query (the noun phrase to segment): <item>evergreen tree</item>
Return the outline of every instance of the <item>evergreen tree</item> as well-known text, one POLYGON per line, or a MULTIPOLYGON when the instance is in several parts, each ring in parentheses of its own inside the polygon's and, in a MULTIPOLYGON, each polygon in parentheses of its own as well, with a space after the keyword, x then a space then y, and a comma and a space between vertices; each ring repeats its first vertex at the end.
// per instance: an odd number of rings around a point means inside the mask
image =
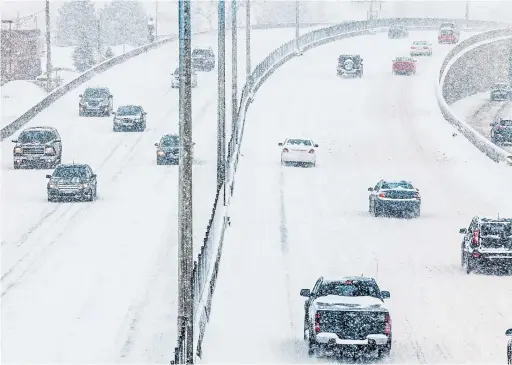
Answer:
POLYGON ((82 73, 95 65, 94 51, 89 42, 84 41, 82 45, 76 47, 73 53, 73 59, 76 70, 82 73))
POLYGON ((147 42, 148 36, 148 30, 147 25, 148 17, 139 1, 113 0, 104 7, 101 17, 102 38, 108 44, 112 45, 129 44, 135 46, 140 45, 147 42))
POLYGON ((109 59, 115 56, 114 55, 112 48, 109 46, 106 51, 105 54, 106 59, 109 59))
POLYGON ((97 39, 97 22, 93 3, 89 0, 71 0, 64 3, 59 9, 59 13, 57 18, 58 38, 59 44, 63 46, 80 46, 84 39, 85 38, 89 43, 96 39, 97 39))

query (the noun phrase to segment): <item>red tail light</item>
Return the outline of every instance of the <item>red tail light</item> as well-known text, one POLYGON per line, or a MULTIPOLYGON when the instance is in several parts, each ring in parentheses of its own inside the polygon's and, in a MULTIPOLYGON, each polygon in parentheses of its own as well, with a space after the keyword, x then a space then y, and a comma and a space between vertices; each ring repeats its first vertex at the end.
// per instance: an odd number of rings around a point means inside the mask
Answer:
POLYGON ((415 199, 419 199, 420 198, 420 194, 419 193, 415 193, 414 197, 415 199))
POLYGON ((319 333, 320 331, 320 313, 317 312, 315 316, 315 320, 314 329, 315 333, 319 333))
POLYGON ((308 152, 311 154, 315 153, 315 151, 316 150, 312 149, 308 152))
POLYGON ((391 330, 391 319, 389 313, 386 313, 385 316, 385 330, 384 330, 386 335, 390 334, 391 330))
POLYGON ((501 125, 500 125, 496 127, 498 130, 502 130, 506 128, 505 127, 501 125))
POLYGON ((478 246, 479 242, 479 230, 477 229, 474 230, 471 242, 471 246, 475 247, 478 246))
POLYGON ((284 153, 288 153, 290 151, 286 148, 284 148, 282 152, 284 153))
POLYGON ((380 193, 379 196, 381 198, 385 198, 386 197, 385 193, 380 193))

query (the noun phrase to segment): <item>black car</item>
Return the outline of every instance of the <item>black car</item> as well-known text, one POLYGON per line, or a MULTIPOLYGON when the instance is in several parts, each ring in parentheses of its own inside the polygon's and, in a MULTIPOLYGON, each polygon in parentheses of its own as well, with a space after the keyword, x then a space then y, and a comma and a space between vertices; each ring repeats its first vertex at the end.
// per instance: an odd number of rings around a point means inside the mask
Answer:
POLYGON ((492 126, 491 133, 491 141, 496 144, 512 144, 512 119, 505 119, 501 118, 499 121, 489 124, 492 126))
POLYGON ((493 101, 506 101, 511 99, 512 93, 510 86, 506 83, 495 83, 492 87, 490 93, 490 100, 493 101))
POLYGON ((405 27, 401 26, 392 26, 394 27, 390 27, 388 31, 388 38, 393 39, 402 38, 406 38, 409 36, 409 32, 405 27))
POLYGON ((369 213, 374 215, 375 217, 383 215, 386 216, 391 214, 400 215, 411 215, 414 217, 419 217, 421 209, 421 197, 418 189, 413 186, 410 182, 402 180, 398 181, 392 181, 380 180, 375 187, 367 188, 370 193, 369 198, 369 213))
POLYGON ((210 47, 195 47, 191 54, 192 60, 192 64, 193 70, 202 71, 212 71, 215 67, 215 55, 213 49, 210 47))
POLYGON ((110 116, 113 110, 113 96, 108 88, 104 87, 88 87, 83 94, 79 95, 80 99, 79 104, 79 116, 94 115, 106 116, 110 116))
POLYGON ((338 57, 337 72, 337 76, 349 76, 362 77, 363 73, 363 59, 358 55, 341 55, 338 57))
MULTIPOLYGON (((160 141, 154 144, 157 149, 156 153, 157 159, 157 165, 165 165, 172 164, 176 165, 179 164, 180 152, 181 152, 180 141, 179 135, 173 134, 165 134, 160 140, 160 141)), ((195 146, 195 143, 191 144, 195 146)), ((192 153, 193 156, 193 150, 192 153)))
POLYGON ((307 298, 304 304, 304 339, 308 345, 308 352, 310 356, 314 355, 319 352, 335 352, 339 355, 351 354, 353 356, 365 353, 376 353, 380 358, 389 356, 392 345, 392 325, 390 313, 384 304, 384 300, 390 298, 390 293, 386 291, 381 291, 374 278, 359 276, 352 276, 330 280, 320 277, 315 284, 312 289, 301 289, 300 295, 307 298))
POLYGON ((52 127, 41 126, 28 128, 21 132, 17 139, 12 141, 15 145, 13 151, 13 158, 14 168, 18 169, 22 167, 36 167, 51 168, 61 163, 62 155, 62 145, 61 138, 57 130, 52 127))
MULTIPOLYGON (((508 342, 507 347, 507 363, 510 365, 512 365, 512 337, 511 337, 508 342)), ((512 328, 506 331, 506 336, 512 336, 512 328)))
POLYGON ((512 218, 489 218, 477 216, 473 218, 468 228, 462 228, 459 232, 465 235, 461 244, 461 266, 466 273, 470 273, 481 266, 489 266, 489 264, 501 264, 507 268, 512 270, 512 218))
POLYGON ((92 201, 97 198, 97 178, 90 166, 86 164, 61 164, 54 170, 52 175, 46 175, 46 178, 50 179, 47 185, 48 202, 55 202, 63 200, 71 200, 92 201))
POLYGON ((133 130, 141 132, 146 129, 146 116, 147 114, 144 110, 141 105, 125 105, 119 107, 116 112, 114 112, 115 115, 113 121, 113 131, 117 132, 125 130, 133 130))

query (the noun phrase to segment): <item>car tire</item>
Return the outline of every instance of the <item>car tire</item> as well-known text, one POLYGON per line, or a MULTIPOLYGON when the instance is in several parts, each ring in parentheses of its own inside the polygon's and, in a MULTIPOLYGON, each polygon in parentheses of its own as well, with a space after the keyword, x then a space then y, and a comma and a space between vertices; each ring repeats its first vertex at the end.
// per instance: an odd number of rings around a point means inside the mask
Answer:
POLYGON ((119 132, 120 130, 120 128, 115 125, 113 127, 113 132, 119 132))
POLYGON ((382 215, 382 209, 375 203, 374 202, 373 211, 374 217, 378 217, 382 215))
POLYGON ((48 196, 48 202, 54 203, 58 201, 56 198, 49 195, 48 196))
POLYGON ((79 109, 79 114, 78 112, 79 116, 79 117, 83 117, 84 115, 83 111, 79 109))
POLYGON ((14 169, 20 169, 21 168, 21 164, 18 164, 14 163, 13 165, 14 169))
POLYGON ((470 274, 475 268, 475 263, 473 258, 467 253, 465 253, 464 265, 464 269, 466 273, 466 274, 470 274))

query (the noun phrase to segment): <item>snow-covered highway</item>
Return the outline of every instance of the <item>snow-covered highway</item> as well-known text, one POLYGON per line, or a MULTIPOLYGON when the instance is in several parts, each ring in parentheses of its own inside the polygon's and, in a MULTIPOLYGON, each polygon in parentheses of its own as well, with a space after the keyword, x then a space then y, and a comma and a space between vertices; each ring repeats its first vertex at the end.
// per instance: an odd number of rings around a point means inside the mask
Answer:
POLYGON ((385 34, 347 39, 310 51, 286 64, 271 77, 258 92, 248 113, 234 197, 230 208, 231 226, 227 232, 210 321, 206 330, 202 363, 317 363, 323 360, 308 358, 306 346, 303 342, 303 299, 299 295, 300 288, 311 288, 319 276, 335 277, 362 274, 376 277, 382 289, 391 291, 390 307, 393 323, 393 345, 390 363, 506 363, 504 331, 512 325, 512 277, 481 272, 467 276, 460 268, 460 228, 467 227, 474 215, 512 216, 511 169, 494 163, 456 132, 440 113, 435 96, 435 83, 439 68, 451 46, 436 44, 437 32, 412 32, 408 39, 388 40, 385 34), (418 219, 374 218, 368 214, 368 188, 382 178, 411 180, 422 193, 422 216, 418 219), (293 136, 308 136, 320 145, 316 168, 281 167, 278 142, 293 136), (424 39, 433 42, 433 57, 418 57, 418 73, 411 77, 391 75, 391 61, 395 56, 407 54, 410 41, 424 39), (336 78, 336 59, 341 54, 362 54, 366 72, 361 80, 336 78))
MULTIPOLYGON (((109 86, 114 96, 114 108, 122 104, 139 103, 147 110, 148 128, 144 133, 112 133, 112 118, 78 117, 78 96, 86 86, 76 89, 39 114, 28 126, 48 125, 58 128, 63 140, 63 163, 88 163, 97 172, 99 200, 92 203, 48 203, 46 199, 46 170, 13 170, 12 165, 12 138, 2 141, 1 269, 2 279, 2 361, 8 363, 94 363, 126 361, 142 363, 169 361, 175 341, 177 266, 177 166, 157 166, 154 143, 165 133, 178 131, 178 90, 170 89, 171 73, 177 65, 177 44, 172 43, 123 63, 95 77, 87 85, 109 86)), ((199 73, 199 85, 193 92, 193 113, 195 150, 194 181, 194 237, 196 250, 200 247, 211 210, 215 193, 216 166, 217 76, 213 73, 199 73)), ((252 58, 254 65, 279 45, 293 38, 294 29, 252 31, 252 58)), ((240 90, 245 79, 245 37, 240 36, 238 42, 240 90)), ((212 35, 193 38, 193 44, 210 45, 216 49, 217 39, 212 35)), ((227 61, 227 81, 231 76, 231 66, 227 61)), ((227 42, 227 59, 231 59, 230 42, 227 42)), ((230 105, 229 86, 226 105, 230 105)))

